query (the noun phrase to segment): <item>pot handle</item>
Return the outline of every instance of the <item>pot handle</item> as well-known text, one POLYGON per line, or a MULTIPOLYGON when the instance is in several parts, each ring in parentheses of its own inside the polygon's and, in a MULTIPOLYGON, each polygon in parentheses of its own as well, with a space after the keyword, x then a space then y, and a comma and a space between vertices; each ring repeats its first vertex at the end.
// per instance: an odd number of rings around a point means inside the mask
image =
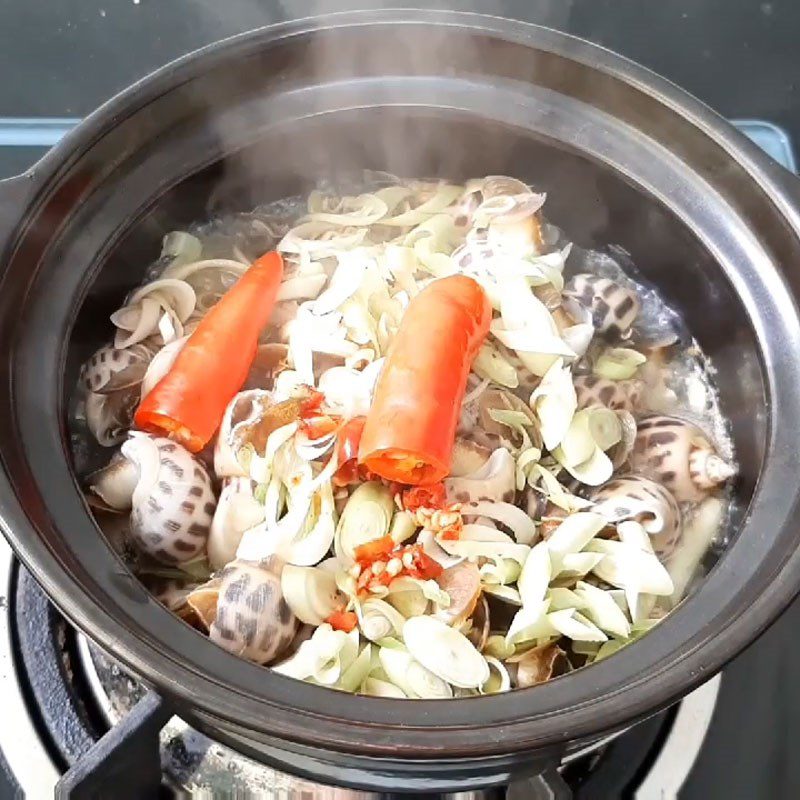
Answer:
MULTIPOLYGON (((30 171, 16 177, 0 180, 0 254, 4 254, 10 243, 10 237, 18 225, 28 202, 34 194, 36 185, 35 173, 30 171)), ((0 263, 0 274, 6 261, 4 257, 0 263)))
POLYGON ((570 800, 573 796, 572 791, 556 767, 552 765, 541 773, 527 779, 511 783, 506 791, 505 800, 570 800))
MULTIPOLYGON (((0 117, 0 148, 18 149, 23 147, 25 153, 35 154, 35 158, 39 159, 65 136, 80 120, 73 118, 52 118, 0 117)), ((0 254, 4 253, 9 243, 10 237, 24 215, 24 210, 33 196, 38 183, 38 161, 24 173, 18 176, 0 180, 0 254)))

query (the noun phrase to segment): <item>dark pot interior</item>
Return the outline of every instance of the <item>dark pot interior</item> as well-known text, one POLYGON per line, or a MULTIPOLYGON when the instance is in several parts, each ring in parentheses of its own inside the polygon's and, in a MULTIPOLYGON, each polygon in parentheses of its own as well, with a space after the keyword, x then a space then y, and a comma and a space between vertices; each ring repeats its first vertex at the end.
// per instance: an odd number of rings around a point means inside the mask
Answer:
POLYGON ((184 717, 230 743, 290 770, 365 786, 379 786, 401 774, 411 788, 485 785, 534 767, 568 741, 590 737, 652 713, 699 683, 757 635, 797 591, 797 529, 793 523, 798 469, 798 322, 791 274, 782 277, 773 264, 800 263, 796 214, 768 164, 720 120, 667 84, 614 56, 549 31, 467 17, 448 30, 447 64, 429 55, 443 34, 433 17, 418 25, 357 25, 314 35, 299 26, 241 37, 135 88, 69 137, 39 168, 0 290, 0 443, 4 469, 2 515, 10 540, 48 592, 73 620, 141 677, 168 695, 184 717), (163 233, 224 210, 239 209, 307 190, 318 177, 366 167, 413 176, 469 177, 495 173, 515 175, 548 192, 547 215, 583 247, 618 244, 678 310, 712 360, 741 465, 732 543, 702 587, 645 639, 602 663, 539 688, 477 700, 421 703, 356 698, 285 679, 220 651, 153 601, 101 538, 78 492, 64 420, 80 362, 112 334, 107 318, 157 254, 163 233), (359 54, 316 74, 309 43, 319 40, 359 54))

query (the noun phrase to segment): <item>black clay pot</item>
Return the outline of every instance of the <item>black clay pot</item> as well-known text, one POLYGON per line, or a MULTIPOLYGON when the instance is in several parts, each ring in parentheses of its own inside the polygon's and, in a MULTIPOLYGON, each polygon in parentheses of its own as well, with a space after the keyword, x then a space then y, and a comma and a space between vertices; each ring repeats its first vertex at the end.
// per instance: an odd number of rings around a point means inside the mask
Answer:
POLYGON ((703 681, 752 640, 779 614, 800 588, 798 488, 800 468, 800 321, 796 304, 800 285, 800 186, 718 116, 664 80, 603 49, 549 30, 487 17, 404 11, 339 15, 259 30, 206 48, 157 72, 117 97, 87 119, 26 175, 0 184, 0 509, 5 533, 17 553, 68 617, 148 684, 165 694, 189 722, 247 753, 317 780, 372 788, 447 789, 486 786, 539 769, 572 742, 618 729, 667 705, 703 681), (713 360, 742 468, 729 547, 702 586, 646 638, 599 664, 536 688, 500 696, 454 701, 405 702, 352 696, 292 681, 227 654, 173 616, 152 599, 102 539, 81 497, 71 461, 64 417, 80 360, 111 333, 105 317, 141 277, 164 232, 224 208, 242 208, 303 190, 321 174, 352 167, 455 178, 507 172, 549 191, 548 215, 582 245, 620 244, 678 309, 713 360))

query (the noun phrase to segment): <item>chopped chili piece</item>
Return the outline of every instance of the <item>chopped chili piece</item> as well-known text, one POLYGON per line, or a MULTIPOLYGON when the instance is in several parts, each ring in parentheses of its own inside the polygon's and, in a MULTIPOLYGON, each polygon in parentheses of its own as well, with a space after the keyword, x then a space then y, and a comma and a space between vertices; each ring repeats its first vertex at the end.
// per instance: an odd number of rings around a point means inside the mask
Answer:
POLYGON ((309 417, 302 417, 300 424, 301 429, 310 440, 317 440, 336 432, 340 426, 340 421, 335 418, 328 415, 323 414, 309 417))
POLYGON ((339 443, 338 456, 338 469, 334 476, 334 483, 339 486, 345 486, 356 481, 359 477, 359 466, 357 461, 359 444, 365 421, 365 417, 357 417, 347 421, 340 430, 338 439, 339 443))
POLYGON ((358 617, 354 612, 336 611, 325 620, 333 629, 349 633, 357 627, 358 621, 358 617))
POLYGON ((442 481, 428 486, 421 486, 405 489, 402 494, 402 503, 404 509, 413 513, 421 508, 436 509, 442 509, 446 504, 446 492, 442 481))
POLYGON ((392 551, 396 545, 392 537, 387 535, 379 539, 368 542, 355 548, 354 554, 356 561, 363 565, 364 562, 368 564, 377 560, 386 558, 392 551))

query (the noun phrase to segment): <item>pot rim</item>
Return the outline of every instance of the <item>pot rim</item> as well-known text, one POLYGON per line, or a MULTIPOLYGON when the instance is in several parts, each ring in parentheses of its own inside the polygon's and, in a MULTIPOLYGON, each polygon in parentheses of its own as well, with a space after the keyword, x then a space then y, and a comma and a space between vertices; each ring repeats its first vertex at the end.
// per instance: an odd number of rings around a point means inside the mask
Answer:
MULTIPOLYGON (((257 697, 239 685, 224 685, 170 654, 153 636, 138 638, 82 587, 49 549, 20 507, 6 475, 0 476, 0 525, 17 553, 69 619, 135 673, 169 693, 181 707, 267 733, 307 745, 382 755, 408 753, 418 758, 476 754, 488 755, 549 745, 616 727, 664 706, 709 677, 754 638, 785 608, 800 588, 800 552, 789 553, 761 595, 718 629, 672 650, 675 655, 657 668, 647 663, 641 643, 589 669, 536 688, 460 702, 426 701, 422 704, 348 695, 296 682, 250 664, 220 650, 218 654, 232 674, 259 676, 265 688, 257 697), (635 663, 648 666, 629 685, 621 685, 613 673, 635 673, 635 663), (580 683, 585 699, 577 704, 569 697, 580 683), (604 691, 587 691, 599 685, 604 691)), ((390 10, 342 13, 270 26, 222 40, 173 61, 112 98, 72 131, 27 174, 41 190, 84 149, 136 109, 218 63, 274 43, 322 30, 352 26, 421 25, 454 25, 558 54, 606 73, 650 95, 701 130, 744 168, 755 185, 768 196, 800 237, 800 212, 787 195, 786 181, 779 168, 711 110, 661 77, 599 46, 547 28, 474 13, 390 10)), ((691 597, 647 637, 664 641, 690 619, 698 596, 691 597)), ((770 401, 800 410, 800 402, 787 393, 792 378, 766 370, 770 401)), ((787 463, 795 458, 776 442, 772 425, 768 435, 768 455, 780 448, 787 463)), ((796 336, 798 327, 795 308, 781 323, 796 336)), ((788 525, 797 502, 796 493, 781 525, 788 525)), ((155 610, 179 625, 165 609, 155 610)))

